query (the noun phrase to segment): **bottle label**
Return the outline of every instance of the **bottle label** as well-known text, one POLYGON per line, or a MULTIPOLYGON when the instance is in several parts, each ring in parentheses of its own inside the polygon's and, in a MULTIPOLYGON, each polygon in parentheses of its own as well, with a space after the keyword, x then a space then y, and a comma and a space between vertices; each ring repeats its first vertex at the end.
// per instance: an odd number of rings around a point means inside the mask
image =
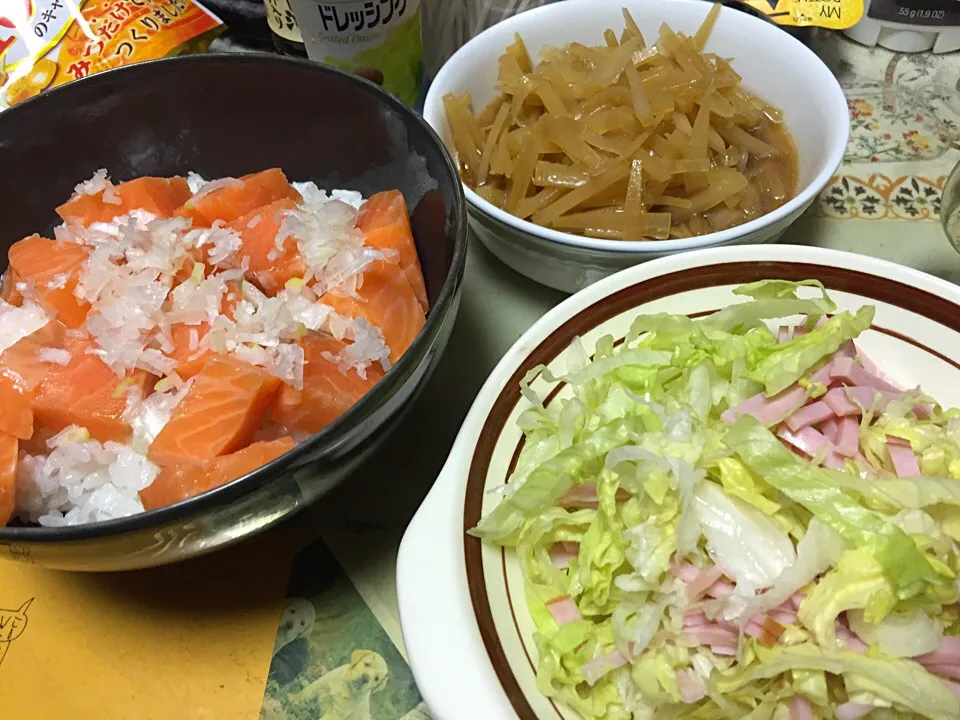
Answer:
POLYGON ((872 0, 867 12, 867 16, 877 20, 907 25, 928 26, 960 26, 960 3, 955 0, 872 0))
POLYGON ((419 99, 423 80, 423 56, 419 0, 302 0, 291 0, 309 57, 356 73, 379 84, 412 106, 419 99))
POLYGON ((289 6, 288 0, 264 0, 267 12, 268 25, 273 33, 284 39, 298 43, 303 42, 296 18, 289 6))
POLYGON ((810 26, 838 30, 848 29, 854 25, 862 18, 864 10, 864 0, 742 0, 744 4, 765 15, 772 21, 779 25, 795 27, 805 27, 810 26))

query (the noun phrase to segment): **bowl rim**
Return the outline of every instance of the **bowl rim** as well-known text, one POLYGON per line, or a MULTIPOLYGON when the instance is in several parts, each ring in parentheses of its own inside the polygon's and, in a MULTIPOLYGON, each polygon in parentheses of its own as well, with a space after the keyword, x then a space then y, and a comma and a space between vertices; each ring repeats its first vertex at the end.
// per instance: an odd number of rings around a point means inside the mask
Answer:
MULTIPOLYGON (((517 217, 485 200, 464 183, 465 196, 469 205, 513 230, 536 239, 576 248, 614 254, 657 255, 723 245, 775 225, 804 210, 826 186, 841 164, 850 135, 849 112, 846 97, 839 82, 823 61, 810 48, 775 24, 734 8, 722 8, 721 12, 736 13, 742 23, 755 34, 778 33, 777 42, 791 46, 810 61, 810 69, 819 75, 827 97, 821 105, 844 119, 843 125, 829 126, 827 155, 823 165, 813 178, 783 205, 755 219, 726 230, 688 238, 660 240, 625 241, 586 237, 542 227, 517 217)), ((424 116, 432 126, 445 121, 430 111, 431 106, 442 107, 436 96, 453 90, 445 82, 457 66, 468 63, 474 51, 487 43, 492 32, 506 32, 517 25, 545 18, 553 14, 560 15, 573 4, 594 4, 595 0, 566 0, 562 3, 554 2, 513 16, 483 31, 459 48, 438 72, 427 93, 424 105, 424 116)), ((705 5, 701 0, 629 0, 635 3, 649 3, 649 7, 658 9, 670 4, 705 5)))
MULTIPOLYGON (((371 81, 335 67, 297 58, 261 53, 237 54, 225 52, 160 58, 111 69, 46 91, 0 113, 0 128, 7 117, 14 117, 28 110, 39 111, 47 104, 69 102, 71 93, 100 89, 104 96, 117 91, 111 84, 120 79, 132 83, 142 74, 147 80, 157 73, 188 73, 193 66, 221 64, 225 66, 262 65, 329 76, 356 85, 378 102, 391 107, 421 129, 440 148, 446 169, 455 180, 452 222, 456 228, 450 268, 423 327, 409 348, 379 383, 338 419, 285 454, 248 474, 188 499, 160 508, 121 518, 79 525, 56 527, 40 526, 0 527, 0 543, 51 543, 93 540, 163 525, 188 517, 194 517, 204 510, 218 505, 223 506, 262 487, 280 473, 293 470, 297 460, 308 453, 328 453, 342 443, 350 428, 365 422, 368 415, 396 391, 399 380, 382 385, 387 378, 405 376, 412 371, 439 330, 462 284, 467 256, 467 213, 465 196, 453 159, 439 135, 416 110, 371 81)), ((322 462, 322 457, 311 462, 322 462)))

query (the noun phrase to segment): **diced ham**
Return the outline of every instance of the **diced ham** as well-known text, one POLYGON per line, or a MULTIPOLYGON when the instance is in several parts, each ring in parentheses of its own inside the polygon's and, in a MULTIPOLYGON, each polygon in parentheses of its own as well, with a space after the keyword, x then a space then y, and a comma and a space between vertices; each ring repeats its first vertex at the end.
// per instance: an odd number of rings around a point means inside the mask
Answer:
POLYGON ((574 600, 568 596, 561 596, 546 603, 546 607, 559 625, 561 626, 583 619, 574 600))
POLYGON ((941 640, 940 645, 937 650, 912 658, 917 662, 924 665, 932 664, 943 665, 960 665, 960 637, 956 636, 944 636, 941 640))
POLYGON ((713 598, 726 597, 733 593, 733 586, 723 581, 718 581, 710 586, 704 593, 706 595, 713 598))
POLYGON ((857 455, 859 450, 859 422, 852 416, 846 416, 839 419, 838 423, 837 438, 835 442, 836 448, 836 452, 842 456, 851 458, 857 455))
POLYGON ((784 626, 769 616, 764 616, 760 618, 755 617, 750 619, 744 629, 744 633, 749 636, 757 639, 760 644, 766 647, 773 647, 785 630, 784 626))
MULTIPOLYGON (((599 501, 595 483, 583 483, 572 488, 556 502, 558 506, 566 508, 590 508, 595 509, 599 507, 599 501)), ((625 502, 629 497, 629 492, 618 488, 615 498, 618 503, 625 502)))
POLYGON ((872 705, 849 702, 837 706, 835 713, 836 720, 858 720, 868 714, 876 708, 872 705))
POLYGON ((738 637, 736 630, 720 626, 716 624, 707 624, 684 629, 684 633, 694 638, 699 644, 706 645, 736 645, 738 637))
POLYGON ((790 431, 789 428, 781 426, 776 435, 789 444, 812 458, 821 453, 825 456, 833 452, 833 445, 818 431, 810 427, 805 427, 795 433, 790 431))
POLYGON ((688 563, 672 563, 670 569, 671 574, 675 577, 686 583, 694 582, 699 576, 701 571, 699 569, 688 563))
POLYGON ((706 688, 702 680, 690 669, 682 669, 676 671, 676 677, 681 698, 685 703, 689 704, 698 702, 704 698, 707 693, 706 688))
POLYGON ((890 381, 889 379, 871 359, 868 355, 867 355, 857 346, 857 356, 865 370, 872 375, 881 379, 896 391, 901 391, 902 389, 890 381))
POLYGON ((807 399, 807 393, 802 387, 793 386, 772 397, 767 398, 761 393, 746 400, 735 408, 729 409, 722 414, 722 419, 730 425, 743 415, 750 415, 763 425, 768 426, 775 424, 791 414, 805 403, 807 399))
POLYGON ((840 417, 855 415, 862 415, 864 411, 882 412, 889 402, 900 397, 900 393, 889 393, 877 390, 871 387, 863 386, 851 386, 832 389, 827 392, 823 399, 833 409, 835 414, 840 417))
POLYGON ((589 685, 593 686, 608 673, 627 664, 629 662, 618 650, 611 653, 597 657, 583 665, 582 672, 585 680, 589 685))
POLYGON ((902 478, 911 477, 919 477, 921 473, 916 457, 911 447, 907 447, 897 444, 892 444, 888 442, 887 447, 897 475, 902 478))
POLYGON ((839 419, 832 416, 831 417, 822 422, 819 428, 820 432, 829 440, 836 445, 839 439, 839 419))
POLYGON ((948 678, 954 680, 960 680, 960 666, 956 665, 948 665, 926 664, 923 666, 930 672, 945 678, 948 678))
POLYGON ((736 655, 736 647, 733 645, 709 645, 711 651, 717 655, 726 656, 732 656, 736 655))
POLYGON ((791 431, 796 432, 805 427, 815 425, 830 418, 834 417, 834 412, 824 401, 817 401, 801 408, 785 419, 785 423, 791 431))
POLYGON ((892 393, 900 393, 899 389, 881 378, 869 372, 859 365, 853 357, 842 357, 834 360, 832 364, 831 376, 854 386, 865 386, 892 393))
POLYGON ((794 695, 791 699, 789 706, 790 714, 790 720, 814 720, 814 716, 812 707, 808 699, 801 695, 794 695))
POLYGON ((713 585, 722 578, 723 574, 722 570, 716 565, 713 565, 708 568, 700 572, 696 578, 687 583, 686 592, 687 598, 692 601, 697 599, 707 591, 713 585))
POLYGON ((557 542, 551 547, 550 554, 552 563, 559 569, 567 569, 569 566, 569 561, 578 555, 579 549, 579 544, 574 542, 557 542))
POLYGON ((781 609, 774 609, 769 612, 770 617, 782 625, 786 626, 796 624, 797 620, 797 613, 794 611, 789 611, 781 609))

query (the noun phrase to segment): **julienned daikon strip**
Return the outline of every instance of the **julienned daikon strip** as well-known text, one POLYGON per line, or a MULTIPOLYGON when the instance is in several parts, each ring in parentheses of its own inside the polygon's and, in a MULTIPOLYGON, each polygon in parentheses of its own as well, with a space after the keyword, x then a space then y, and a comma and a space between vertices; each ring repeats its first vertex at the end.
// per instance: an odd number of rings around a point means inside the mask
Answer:
POLYGON ((551 228, 596 236, 629 239, 646 223, 654 233, 648 238, 685 237, 732 228, 781 206, 796 189, 796 153, 782 126, 779 112, 745 90, 728 60, 704 50, 720 9, 712 6, 693 37, 663 26, 658 29, 655 45, 648 46, 632 16, 625 10, 623 33, 608 29, 593 47, 580 43, 541 48, 536 65, 518 35, 498 60, 497 97, 475 117, 470 113, 470 96, 444 98, 462 179, 486 199, 516 215, 551 228), (627 232, 607 226, 570 228, 570 220, 561 226, 561 217, 599 210, 626 210, 632 217, 658 212, 670 222, 665 228, 662 220, 635 223, 627 232), (640 175, 634 172, 634 160, 641 161, 640 175), (638 208, 636 192, 642 186, 638 208))

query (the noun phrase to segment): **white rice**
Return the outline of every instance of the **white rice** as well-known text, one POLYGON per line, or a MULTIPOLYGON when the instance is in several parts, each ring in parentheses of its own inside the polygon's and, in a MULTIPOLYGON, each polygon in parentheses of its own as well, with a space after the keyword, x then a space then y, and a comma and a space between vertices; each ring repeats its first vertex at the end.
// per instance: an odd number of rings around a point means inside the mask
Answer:
POLYGON ((110 442, 103 444, 89 439, 86 431, 72 426, 48 441, 51 452, 47 457, 24 455, 19 461, 17 485, 17 508, 20 519, 51 527, 75 525, 125 517, 144 511, 138 493, 150 485, 159 473, 159 468, 128 446, 110 442))
MULTIPOLYGON (((53 527, 114 519, 144 511, 138 493, 154 481, 160 469, 146 458, 146 452, 193 384, 177 376, 171 327, 180 322, 188 327, 189 349, 195 359, 207 352, 229 353, 264 368, 295 388, 303 388, 304 352, 298 342, 308 330, 350 342, 343 352, 328 357, 345 372, 354 370, 366 378, 366 369, 376 362, 388 370, 390 351, 380 330, 363 320, 341 316, 318 298, 333 288, 355 295, 364 270, 379 259, 394 257, 364 245, 364 234, 356 227, 363 194, 347 190, 325 191, 310 182, 293 184, 304 198, 298 209, 282 213, 275 255, 279 257, 288 242, 295 242, 307 265, 308 274, 270 298, 244 279, 249 260, 236 261, 242 245, 240 235, 219 223, 212 228, 192 228, 185 218, 161 219, 141 210, 89 227, 61 225, 54 230, 57 240, 85 245, 92 251, 80 274, 74 294, 92 305, 85 329, 95 343, 89 352, 98 356, 122 378, 140 369, 163 377, 150 397, 143 398, 136 384, 127 389, 125 419, 133 430, 129 445, 95 442, 83 428, 69 428, 49 441, 49 456, 23 454, 19 466, 17 510, 20 519, 53 527), (220 314, 224 301, 240 287, 240 297, 232 319, 220 314), (212 269, 207 275, 191 254, 202 248, 212 269), (211 330, 201 335, 200 324, 208 324, 211 330)), ((49 318, 35 301, 33 285, 18 283, 26 301, 20 309, 0 301, 0 352, 45 325, 49 318)), ((90 179, 76 186, 76 195, 103 193, 105 202, 121 202, 106 170, 100 170, 90 179)), ((208 181, 192 171, 186 178, 191 190, 199 195, 240 182, 231 177, 208 181)), ((39 358, 59 366, 71 363, 69 351, 44 347, 39 358)), ((289 433, 287 428, 265 427, 258 437, 289 433)), ((49 288, 66 288, 69 275, 54 277, 49 288)))

